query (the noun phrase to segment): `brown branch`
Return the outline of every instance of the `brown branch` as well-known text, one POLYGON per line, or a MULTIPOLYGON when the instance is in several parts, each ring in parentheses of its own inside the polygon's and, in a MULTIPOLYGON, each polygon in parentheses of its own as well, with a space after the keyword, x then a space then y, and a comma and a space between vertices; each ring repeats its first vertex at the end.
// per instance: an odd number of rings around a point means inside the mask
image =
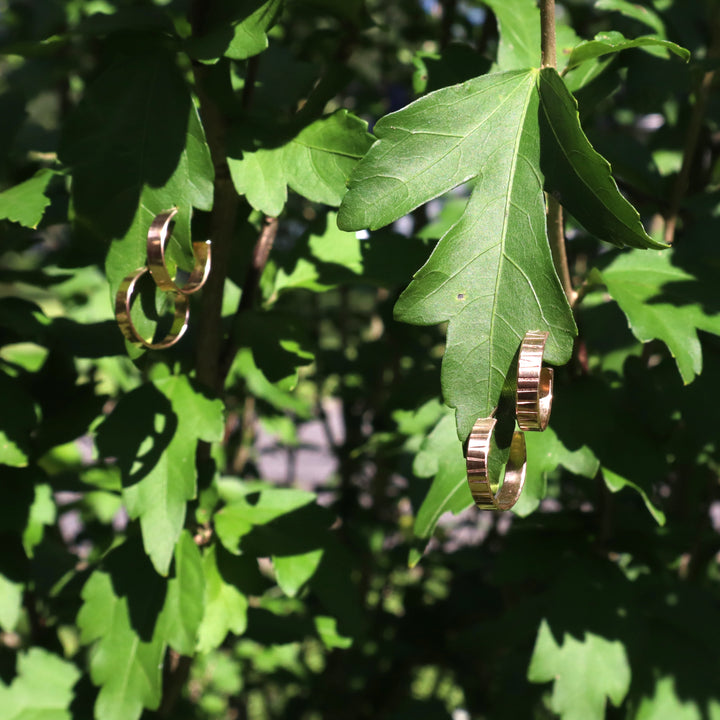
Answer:
POLYGON ((540 4, 541 24, 541 67, 557 68, 556 51, 555 10, 555 0, 541 0, 540 4))

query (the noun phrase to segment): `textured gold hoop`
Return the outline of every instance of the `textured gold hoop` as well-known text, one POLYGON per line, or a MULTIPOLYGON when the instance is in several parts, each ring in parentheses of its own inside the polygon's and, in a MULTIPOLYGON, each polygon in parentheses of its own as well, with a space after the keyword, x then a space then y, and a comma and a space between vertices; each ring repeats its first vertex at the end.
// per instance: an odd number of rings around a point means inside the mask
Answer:
POLYGON ((489 458, 491 450, 491 440, 497 420, 493 417, 477 419, 468 440, 466 464, 469 487, 476 505, 481 509, 498 510, 508 510, 514 506, 521 494, 524 485, 526 473, 526 450, 524 436, 521 432, 515 432, 511 441, 509 458, 505 470, 504 477, 500 485, 500 478, 494 481, 489 476, 489 458))
POLYGON ((115 312, 117 321, 122 333, 127 340, 137 346, 141 346, 150 349, 163 349, 171 346, 178 342, 187 329, 189 314, 189 300, 185 295, 174 293, 175 306, 173 322, 168 334, 162 341, 155 343, 142 337, 133 324, 130 312, 133 294, 140 278, 148 271, 148 267, 142 267, 124 278, 120 285, 115 298, 115 312))
POLYGON ((545 345, 549 332, 541 332, 531 331, 526 333, 521 345, 518 362, 516 401, 516 413, 518 425, 522 430, 541 431, 547 427, 551 410, 553 395, 553 383, 554 371, 550 368, 542 367, 542 361, 545 345))
POLYGON ((195 264, 187 280, 182 286, 178 286, 167 270, 165 255, 166 244, 174 226, 174 218, 178 211, 176 207, 156 215, 150 227, 147 238, 147 249, 148 267, 155 282, 161 290, 176 292, 185 295, 191 294, 201 289, 205 283, 209 274, 211 266, 211 251, 210 242, 192 242, 195 264))

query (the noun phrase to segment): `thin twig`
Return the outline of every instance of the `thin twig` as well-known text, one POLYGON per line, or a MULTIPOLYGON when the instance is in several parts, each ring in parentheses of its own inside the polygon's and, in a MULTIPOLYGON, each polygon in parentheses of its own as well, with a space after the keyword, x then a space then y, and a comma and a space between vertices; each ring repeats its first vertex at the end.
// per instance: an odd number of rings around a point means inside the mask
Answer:
MULTIPOLYGON (((697 150, 698 141, 705 119, 707 105, 715 75, 715 70, 711 69, 704 73, 696 93, 696 98, 688 126, 684 144, 681 169, 676 177, 666 217, 664 232, 664 241, 669 245, 674 241, 680 207, 689 187, 689 182, 697 150)), ((720 54, 720 18, 716 18, 714 25, 713 37, 708 52, 708 58, 717 58, 720 54)))
MULTIPOLYGON (((566 246, 562 208, 558 201, 551 194, 546 194, 547 210, 547 225, 548 237, 554 265, 564 291, 571 305, 574 303, 575 297, 569 270, 566 246)), ((541 63, 543 68, 548 67, 557 68, 556 49, 555 16, 555 0, 542 0, 540 4, 541 22, 541 63)))

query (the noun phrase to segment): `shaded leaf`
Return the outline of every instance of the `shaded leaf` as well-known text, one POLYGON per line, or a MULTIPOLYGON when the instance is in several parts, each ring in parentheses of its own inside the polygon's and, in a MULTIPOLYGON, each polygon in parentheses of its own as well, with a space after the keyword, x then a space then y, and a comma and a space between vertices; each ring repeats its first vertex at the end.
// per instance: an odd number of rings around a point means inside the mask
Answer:
POLYGON ((589 632, 584 633, 582 641, 564 632, 561 645, 557 643, 547 622, 542 620, 528 671, 528 679, 532 682, 554 682, 551 704, 552 710, 560 715, 562 720, 602 720, 605 716, 606 697, 617 707, 622 703, 629 689, 631 674, 627 656, 623 644, 618 641, 611 641, 589 632))
POLYGON ((546 235, 538 127, 538 95, 535 88, 536 71, 491 74, 429 95, 380 120, 374 128, 379 139, 354 171, 337 220, 342 229, 376 228, 389 223, 423 203, 473 178, 479 178, 462 217, 446 234, 394 307, 397 319, 422 326, 449 320, 446 351, 441 369, 444 402, 457 409, 458 437, 465 439, 477 417, 488 417, 497 404, 511 362, 527 329, 548 330, 547 361, 564 364, 570 357, 575 329, 572 314, 555 272, 546 235))
POLYGON ((234 4, 219 4, 218 16, 209 18, 214 26, 208 33, 190 38, 185 44, 185 49, 192 57, 205 61, 213 62, 224 56, 236 60, 243 60, 258 54, 268 47, 267 32, 275 23, 283 5, 283 0, 243 0, 234 4))
POLYGON ((219 400, 211 400, 195 390, 185 376, 172 376, 139 388, 123 396, 111 414, 97 429, 97 444, 102 456, 118 458, 123 478, 123 496, 129 515, 140 520, 145 549, 160 574, 167 575, 175 544, 183 527, 187 501, 195 497, 197 476, 195 465, 195 451, 198 440, 210 442, 222 439, 224 429, 223 406, 219 400))
POLYGON ((206 579, 203 570, 203 562, 199 549, 188 531, 183 531, 175 548, 174 561, 174 573, 168 582, 166 602, 163 611, 164 624, 162 631, 166 641, 175 650, 182 655, 191 656, 195 653, 200 625, 203 618, 206 579))
POLYGON ((295 597, 301 589, 313 576, 321 562, 324 549, 320 548, 295 555, 277 555, 272 558, 278 585, 287 596, 295 597))
POLYGON ((205 610, 199 630, 197 652, 208 652, 218 647, 225 639, 229 632, 239 635, 245 631, 247 624, 248 599, 238 586, 238 580, 241 575, 245 559, 232 556, 223 560, 222 550, 215 545, 205 551, 203 558, 203 568, 206 592, 205 599, 205 610))
POLYGON ((652 503, 646 491, 637 484, 611 471, 606 468, 602 468, 603 478, 608 489, 613 493, 618 492, 627 486, 640 494, 646 507, 658 524, 665 525, 665 514, 652 503))
POLYGON ((426 538, 431 536, 441 516, 448 511, 457 514, 474 503, 467 483, 466 466, 462 445, 457 438, 452 417, 446 414, 426 439, 414 461, 413 472, 420 477, 433 477, 432 484, 417 513, 414 526, 414 532, 417 537, 426 538))
POLYGON ((687 62, 690 57, 690 52, 676 44, 654 36, 643 36, 633 39, 626 38, 620 33, 616 31, 610 31, 596 34, 592 41, 583 41, 573 49, 567 63, 567 68, 572 68, 592 59, 609 54, 617 53, 626 49, 651 47, 664 49, 675 54, 687 62))
POLYGON ((367 131, 367 123, 345 110, 341 110, 331 115, 317 120, 303 129, 287 143, 274 147, 243 151, 242 158, 228 157, 231 174, 238 193, 245 195, 252 207, 270 216, 278 216, 283 210, 287 197, 287 187, 314 202, 335 206, 339 205, 345 192, 346 182, 354 166, 372 144, 372 137, 367 131))
POLYGON ((585 445, 572 452, 565 447, 551 427, 547 427, 542 433, 531 432, 525 433, 527 460, 526 478, 523 491, 517 503, 512 509, 515 514, 525 517, 536 509, 546 494, 546 475, 561 466, 578 475, 588 478, 594 478, 599 468, 599 462, 590 449, 585 445))
POLYGON ((665 343, 676 361, 681 377, 686 384, 692 381, 702 370, 702 353, 698 330, 720 335, 720 309, 714 299, 714 288, 711 292, 688 271, 672 264, 672 254, 657 252, 647 253, 633 252, 620 255, 600 274, 610 294, 626 315, 633 334, 642 342, 658 339, 665 343))
POLYGON ((0 219, 10 220, 32 229, 37 228, 50 201, 45 192, 48 185, 54 173, 49 169, 40 169, 29 179, 0 193, 0 219))
POLYGON ((9 686, 0 682, 0 704, 4 720, 70 720, 73 716, 69 708, 74 696, 73 687, 81 675, 79 670, 71 663, 41 648, 32 648, 18 655, 17 675, 9 686))
POLYGON ((95 643, 90 656, 90 673, 93 683, 101 687, 95 705, 95 719, 100 720, 135 720, 140 717, 143 708, 157 709, 162 695, 162 667, 166 644, 161 634, 155 630, 156 621, 164 598, 164 585, 152 579, 153 572, 136 553, 128 552, 127 546, 122 546, 109 555, 113 560, 122 559, 113 573, 105 569, 96 569, 85 584, 81 593, 83 604, 77 619, 82 644, 95 643), (121 590, 117 588, 118 579, 131 586, 121 590), (143 627, 137 627, 137 616, 144 618, 143 627))
POLYGON ((539 73, 540 121, 542 144, 542 169, 545 175, 546 188, 555 195, 561 204, 592 234, 614 245, 642 248, 664 248, 665 244, 654 240, 645 232, 638 213, 619 191, 611 173, 610 165, 591 146, 580 126, 577 103, 555 70, 546 67, 539 73))

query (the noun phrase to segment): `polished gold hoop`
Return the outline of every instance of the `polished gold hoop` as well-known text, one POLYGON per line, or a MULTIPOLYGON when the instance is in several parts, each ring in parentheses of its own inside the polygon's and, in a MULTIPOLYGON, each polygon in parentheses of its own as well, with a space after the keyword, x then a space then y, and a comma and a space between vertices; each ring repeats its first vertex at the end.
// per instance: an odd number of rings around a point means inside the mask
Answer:
POLYGON ((493 510, 508 510, 514 506, 520 497, 524 485, 526 473, 526 451, 524 435, 520 432, 515 432, 511 441, 509 457, 501 485, 499 477, 495 480, 490 478, 489 463, 491 448, 491 440, 497 420, 491 417, 478 419, 475 423, 468 441, 466 460, 468 482, 474 501, 479 508, 493 510))
POLYGON ((167 269, 165 257, 165 248, 174 225, 174 218, 178 211, 177 207, 156 216, 150 226, 147 238, 147 248, 148 268, 156 284, 161 290, 175 292, 188 295, 200 290, 206 282, 211 266, 211 251, 210 242, 192 242, 195 264, 186 282, 181 286, 177 285, 175 278, 171 277, 167 269))
POLYGON ((115 297, 115 312, 117 321, 122 333, 127 340, 137 346, 141 346, 150 349, 163 349, 171 346, 178 342, 187 329, 189 314, 189 299, 184 295, 177 293, 173 293, 175 302, 174 316, 172 325, 166 337, 161 341, 155 343, 142 337, 137 330, 133 323, 130 311, 134 292, 138 281, 148 271, 148 267, 142 267, 124 278, 120 285, 115 297))
POLYGON ((526 333, 521 345, 518 360, 516 403, 516 417, 520 429, 531 431, 542 431, 547 427, 551 410, 553 395, 553 370, 542 366, 542 360, 548 332, 541 332, 531 331, 526 333))

